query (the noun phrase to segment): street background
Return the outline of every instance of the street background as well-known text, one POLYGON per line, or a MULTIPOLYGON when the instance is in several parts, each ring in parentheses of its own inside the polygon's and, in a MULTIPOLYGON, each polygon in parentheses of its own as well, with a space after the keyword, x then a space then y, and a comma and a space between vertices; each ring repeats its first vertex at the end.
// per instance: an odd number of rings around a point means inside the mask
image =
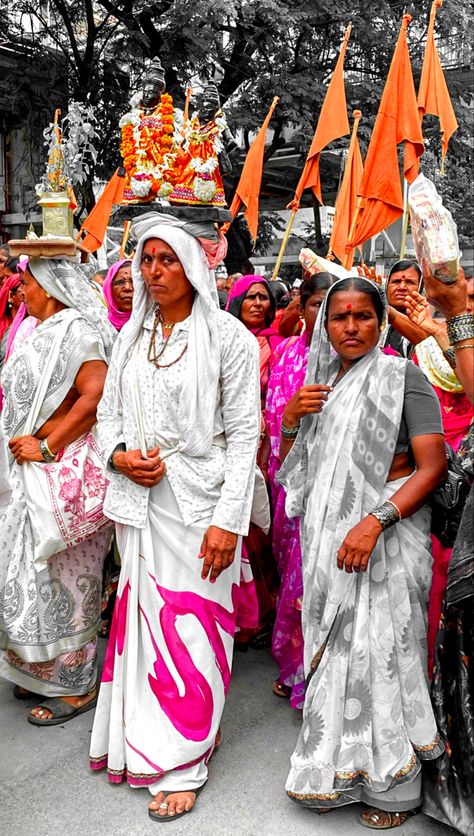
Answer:
MULTIPOLYGON (((331 836, 361 836, 370 832, 357 822, 362 806, 353 805, 320 816, 293 803, 283 792, 290 760, 299 727, 299 714, 271 693, 271 685, 278 671, 267 651, 235 653, 233 677, 222 723, 223 743, 211 762, 209 782, 199 799, 194 812, 174 822, 165 823, 168 836, 183 834, 198 836, 277 836, 281 834, 331 836)), ((139 836, 158 832, 161 825, 148 818, 147 805, 151 797, 148 790, 110 784, 104 772, 94 773, 88 769, 88 751, 93 718, 92 710, 60 726, 40 728, 27 723, 26 715, 35 702, 19 702, 13 697, 11 684, 0 679, 0 733, 2 755, 0 765, 0 820, 2 836, 139 836)), ((420 814, 410 819, 398 832, 404 836, 448 836, 456 831, 420 814)), ((99 640, 101 659, 105 650, 105 640, 99 640)))

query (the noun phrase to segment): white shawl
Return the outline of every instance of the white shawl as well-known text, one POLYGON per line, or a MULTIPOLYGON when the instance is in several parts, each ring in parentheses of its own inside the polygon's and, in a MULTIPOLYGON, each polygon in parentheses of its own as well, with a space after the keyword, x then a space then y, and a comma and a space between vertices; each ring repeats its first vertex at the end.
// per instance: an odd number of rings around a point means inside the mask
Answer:
POLYGON ((218 387, 220 371, 220 340, 217 326, 218 302, 214 274, 210 269, 203 249, 194 237, 164 216, 148 214, 145 220, 135 222, 134 231, 139 240, 132 264, 134 288, 133 310, 129 321, 123 328, 117 341, 114 357, 120 379, 124 367, 130 358, 134 346, 142 331, 145 317, 153 302, 150 297, 141 273, 141 260, 144 243, 151 238, 157 238, 165 242, 173 249, 182 265, 188 279, 197 292, 192 309, 188 343, 186 381, 182 391, 178 412, 180 439, 179 449, 191 456, 208 456, 213 442, 214 417, 218 396, 218 387))

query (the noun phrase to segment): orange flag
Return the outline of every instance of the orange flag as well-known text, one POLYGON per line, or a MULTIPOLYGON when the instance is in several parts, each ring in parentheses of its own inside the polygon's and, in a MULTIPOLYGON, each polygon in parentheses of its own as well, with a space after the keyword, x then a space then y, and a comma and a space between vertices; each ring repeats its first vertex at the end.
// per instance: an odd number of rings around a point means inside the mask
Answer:
POLYGON ((95 252, 102 244, 104 240, 106 231, 111 215, 113 204, 119 204, 122 202, 125 186, 125 177, 119 174, 120 169, 117 169, 113 176, 105 187, 102 194, 82 225, 79 234, 85 232, 86 234, 81 243, 90 252, 95 252))
POLYGON ((230 209, 234 220, 242 204, 246 206, 245 216, 253 241, 256 241, 258 229, 259 196, 262 177, 266 132, 276 106, 280 97, 274 97, 271 106, 263 123, 247 154, 241 174, 230 209))
POLYGON ((323 205, 319 167, 321 150, 334 140, 350 133, 350 127, 348 122, 343 70, 345 54, 352 27, 350 23, 346 30, 337 63, 326 93, 313 139, 304 168, 297 186, 293 200, 288 208, 297 209, 301 199, 303 191, 308 188, 312 189, 319 202, 323 205))
MULTIPOLYGON (((358 125, 361 117, 361 110, 354 110, 354 122, 347 160, 341 185, 335 204, 335 213, 329 248, 330 253, 334 253, 341 262, 345 260, 345 249, 357 210, 358 195, 363 173, 363 164, 357 134, 358 125)), ((352 267, 354 255, 353 249, 350 255, 350 263, 344 265, 348 270, 352 267)))
POLYGON ((407 14, 403 16, 401 29, 391 64, 372 134, 364 165, 364 172, 359 192, 362 202, 357 225, 346 248, 346 252, 382 231, 402 215, 404 203, 398 161, 397 145, 404 141, 404 176, 411 183, 417 177, 419 166, 419 161, 424 149, 407 41, 407 26, 413 18, 407 14))
POLYGON ((434 38, 434 30, 436 11, 442 4, 442 0, 435 0, 432 4, 421 77, 418 95, 418 105, 421 122, 425 114, 432 114, 439 118, 442 135, 442 159, 443 165, 446 156, 449 140, 458 127, 458 125, 450 97, 434 38))

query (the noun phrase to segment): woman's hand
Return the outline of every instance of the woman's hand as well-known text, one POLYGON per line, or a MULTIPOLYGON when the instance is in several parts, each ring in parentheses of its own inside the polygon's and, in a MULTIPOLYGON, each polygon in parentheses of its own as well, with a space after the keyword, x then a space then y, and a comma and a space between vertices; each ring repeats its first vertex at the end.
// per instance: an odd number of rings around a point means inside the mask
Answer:
POLYGON ((117 451, 113 454, 112 461, 115 468, 133 482, 142 486, 149 488, 153 487, 161 481, 166 473, 166 464, 160 459, 159 454, 160 448, 156 447, 146 452, 148 457, 144 459, 140 450, 117 451))
POLYGON ((447 319, 466 312, 467 306, 467 284, 465 278, 463 269, 459 268, 458 274, 455 282, 451 284, 446 284, 434 277, 428 266, 426 259, 423 259, 422 266, 422 274, 428 300, 435 307, 440 310, 447 319))
POLYGON ((369 267, 364 261, 361 266, 357 266, 357 270, 360 277, 366 278, 381 286, 382 286, 383 278, 382 276, 376 273, 376 267, 369 267))
POLYGON ((369 514, 350 530, 346 536, 337 554, 337 565, 340 570, 345 569, 346 573, 357 572, 355 573, 367 571, 368 562, 382 530, 381 526, 377 519, 369 514))
POLYGON ((328 395, 332 388, 328 386, 319 384, 312 384, 300 388, 291 398, 288 402, 282 417, 282 422, 285 426, 292 427, 296 426, 301 418, 309 414, 313 414, 321 412, 328 395))
POLYGON ((405 303, 407 314, 411 322, 423 329, 427 336, 436 336, 441 331, 445 331, 442 326, 435 321, 432 316, 430 306, 426 298, 416 291, 412 291, 407 294, 405 303))
POLYGON ((204 559, 201 576, 204 581, 210 574, 210 582, 213 583, 222 572, 231 565, 234 559, 238 536, 239 535, 212 525, 207 529, 202 542, 199 557, 204 559))
POLYGON ((13 456, 18 464, 22 464, 27 461, 38 462, 45 462, 39 447, 40 441, 32 435, 30 435, 12 438, 9 443, 9 446, 13 456))

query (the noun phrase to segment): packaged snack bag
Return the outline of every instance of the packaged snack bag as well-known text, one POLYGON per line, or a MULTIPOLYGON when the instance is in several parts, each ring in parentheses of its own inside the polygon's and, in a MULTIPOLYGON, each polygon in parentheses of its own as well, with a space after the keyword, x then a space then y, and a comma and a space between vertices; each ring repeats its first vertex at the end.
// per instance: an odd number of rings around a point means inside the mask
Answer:
POLYGON ((459 266, 460 254, 456 226, 449 210, 444 206, 433 182, 421 174, 414 181, 409 188, 408 199, 412 231, 417 260, 421 264, 424 257, 427 261, 430 269, 435 277, 446 284, 450 284, 456 281, 459 266))

